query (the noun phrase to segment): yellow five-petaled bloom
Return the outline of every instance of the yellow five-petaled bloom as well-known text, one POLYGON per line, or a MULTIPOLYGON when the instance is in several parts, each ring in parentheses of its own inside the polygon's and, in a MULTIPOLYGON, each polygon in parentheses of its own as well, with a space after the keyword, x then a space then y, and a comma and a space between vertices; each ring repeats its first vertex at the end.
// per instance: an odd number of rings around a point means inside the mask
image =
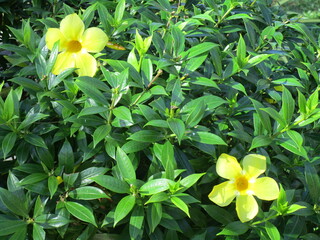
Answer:
POLYGON ((273 200, 279 197, 279 187, 275 180, 269 177, 257 177, 266 171, 266 157, 258 154, 251 154, 244 157, 243 162, 243 167, 242 169, 236 158, 227 154, 222 154, 218 159, 216 166, 217 175, 229 180, 220 184, 215 186, 209 195, 209 199, 221 207, 228 206, 236 197, 236 212, 241 222, 245 222, 254 218, 258 212, 258 205, 254 197, 255 196, 263 200, 273 200))
POLYGON ((48 49, 52 50, 55 42, 59 41, 59 53, 52 71, 52 73, 56 75, 69 68, 77 68, 76 73, 80 76, 94 76, 97 69, 97 60, 88 52, 97 53, 103 50, 108 41, 108 36, 100 29, 96 27, 92 27, 85 30, 85 27, 83 22, 78 15, 74 13, 66 16, 60 23, 60 28, 49 28, 46 34, 46 42, 48 49))

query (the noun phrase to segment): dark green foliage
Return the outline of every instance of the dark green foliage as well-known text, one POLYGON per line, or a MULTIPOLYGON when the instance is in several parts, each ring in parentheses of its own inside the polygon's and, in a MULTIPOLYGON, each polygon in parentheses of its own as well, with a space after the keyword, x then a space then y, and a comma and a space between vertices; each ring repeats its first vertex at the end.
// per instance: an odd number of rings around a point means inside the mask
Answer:
POLYGON ((299 22, 298 18, 290 18, 277 4, 270 0, 136 1, 129 0, 113 1, 0 1, 1 23, 1 40, 0 77, 4 80, 0 86, 0 239, 164 239, 168 240, 185 239, 319 239, 320 211, 320 141, 319 74, 320 64, 319 25, 299 22), (213 186, 222 182, 215 170, 216 160, 224 152, 241 159, 250 152, 266 155, 268 164, 266 175, 275 179, 281 187, 279 199, 271 202, 259 201, 259 214, 251 221, 243 224, 238 220, 234 204, 221 208, 207 198, 213 186), (78 13, 87 27, 94 26, 103 29, 114 44, 97 55, 99 69, 95 77, 77 76, 71 68, 56 76, 51 73, 58 53, 57 45, 49 52, 45 45, 45 34, 48 28, 58 27, 62 18, 74 12, 78 13))

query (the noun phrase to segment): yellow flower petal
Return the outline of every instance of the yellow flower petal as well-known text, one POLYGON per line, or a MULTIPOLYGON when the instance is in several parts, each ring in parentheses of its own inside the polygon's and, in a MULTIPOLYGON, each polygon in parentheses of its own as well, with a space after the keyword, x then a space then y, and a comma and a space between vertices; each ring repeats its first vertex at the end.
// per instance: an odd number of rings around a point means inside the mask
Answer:
POLYGON ((59 54, 58 55, 55 64, 53 68, 52 73, 56 75, 60 74, 61 72, 69 68, 71 68, 75 67, 75 62, 74 58, 72 54, 67 52, 63 52, 59 54))
POLYGON ((62 50, 64 47, 65 43, 65 39, 63 35, 59 29, 57 28, 49 28, 46 34, 46 44, 49 50, 53 50, 52 49, 55 43, 56 42, 60 40, 59 45, 59 50, 62 50))
POLYGON ((238 195, 236 199, 236 208, 237 214, 241 222, 246 222, 252 219, 257 215, 258 211, 258 205, 256 201, 252 195, 238 195))
POLYGON ((88 76, 92 77, 94 76, 97 69, 97 63, 95 58, 88 53, 78 53, 80 54, 76 54, 75 61, 76 61, 75 65, 77 69, 78 68, 76 71, 79 76, 88 76))
POLYGON ((78 15, 74 13, 67 16, 61 21, 60 25, 60 29, 62 33, 68 41, 75 40, 80 41, 81 38, 83 34, 84 30, 85 27, 83 22, 78 15))
POLYGON ((209 199, 218 205, 222 207, 229 205, 235 197, 236 195, 236 190, 234 186, 234 184, 229 181, 227 181, 215 186, 214 187, 210 194, 208 195, 209 199))
POLYGON ((252 178, 256 178, 260 175, 265 172, 266 168, 266 157, 262 155, 256 154, 252 154, 245 156, 243 160, 243 168, 245 172, 245 174, 252 178))
POLYGON ((221 154, 219 158, 218 159, 216 166, 216 170, 219 176, 220 176, 227 179, 233 179, 239 175, 241 173, 242 169, 236 158, 227 154, 221 154))
POLYGON ((279 194, 279 188, 277 183, 274 179, 267 177, 261 177, 263 178, 258 178, 253 185, 252 189, 254 193, 259 199, 266 200, 273 200, 278 198, 279 194))
POLYGON ((82 47, 86 49, 89 52, 95 52, 93 53, 99 52, 104 49, 108 41, 108 36, 100 29, 96 27, 91 27, 93 28, 88 28, 84 33, 82 37, 82 47))

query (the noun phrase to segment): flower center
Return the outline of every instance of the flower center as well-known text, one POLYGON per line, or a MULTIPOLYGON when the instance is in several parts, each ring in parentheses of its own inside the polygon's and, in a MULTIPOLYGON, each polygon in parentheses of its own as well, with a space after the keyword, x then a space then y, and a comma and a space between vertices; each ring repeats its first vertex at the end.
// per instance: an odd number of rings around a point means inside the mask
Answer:
POLYGON ((248 185, 249 185, 247 178, 245 176, 241 176, 237 178, 235 182, 236 188, 239 192, 243 191, 247 189, 248 189, 248 185))
POLYGON ((67 47, 67 51, 70 52, 79 52, 82 48, 82 46, 80 42, 75 40, 71 40, 73 41, 68 42, 67 47))

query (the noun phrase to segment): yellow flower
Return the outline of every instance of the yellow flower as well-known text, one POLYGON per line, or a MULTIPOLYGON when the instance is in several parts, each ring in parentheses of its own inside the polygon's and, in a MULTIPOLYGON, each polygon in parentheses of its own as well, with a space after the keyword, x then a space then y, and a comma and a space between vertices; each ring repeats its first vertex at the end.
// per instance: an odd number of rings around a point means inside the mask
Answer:
POLYGON ((96 53, 100 52, 106 45, 108 38, 106 34, 100 29, 96 27, 92 27, 85 30, 85 27, 83 22, 78 15, 74 13, 67 16, 60 22, 60 29, 56 28, 49 28, 46 34, 46 42, 48 49, 52 50, 55 42, 59 41, 59 53, 52 71, 52 73, 57 75, 68 68, 77 68, 76 72, 80 76, 94 76, 97 69, 97 64, 96 59, 88 52, 96 53))
POLYGON ((209 195, 209 199, 221 207, 228 206, 236 197, 236 208, 237 214, 241 222, 245 222, 254 218, 258 212, 258 205, 253 195, 263 200, 273 200, 279 197, 279 189, 278 185, 274 179, 267 177, 256 178, 266 171, 266 160, 265 156, 255 154, 251 154, 244 157, 243 162, 243 170, 241 167, 236 158, 227 154, 222 154, 217 161, 216 170, 218 175, 229 180, 220 184, 215 186, 209 195))

